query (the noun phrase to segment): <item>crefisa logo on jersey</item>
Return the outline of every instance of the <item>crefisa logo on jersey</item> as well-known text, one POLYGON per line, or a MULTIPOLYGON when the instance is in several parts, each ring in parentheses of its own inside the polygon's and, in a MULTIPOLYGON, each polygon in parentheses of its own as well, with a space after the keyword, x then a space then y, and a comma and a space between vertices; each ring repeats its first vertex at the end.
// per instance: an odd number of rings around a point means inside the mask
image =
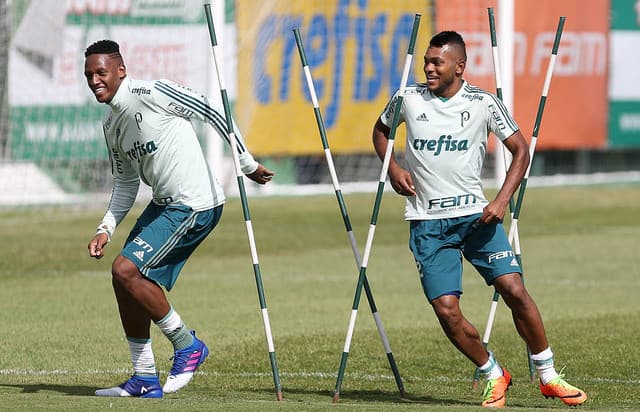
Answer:
POLYGON ((449 135, 442 135, 437 139, 414 139, 413 144, 413 148, 416 150, 434 152, 434 156, 438 156, 444 151, 468 151, 468 139, 462 139, 458 140, 449 135))
POLYGON ((135 160, 139 162, 142 157, 152 153, 156 151, 157 147, 154 141, 150 141, 145 143, 141 143, 140 141, 136 141, 133 146, 130 150, 126 151, 127 156, 131 161, 135 160))
POLYGON ((139 96, 144 95, 149 95, 151 94, 151 90, 144 87, 139 87, 131 89, 131 93, 139 96))

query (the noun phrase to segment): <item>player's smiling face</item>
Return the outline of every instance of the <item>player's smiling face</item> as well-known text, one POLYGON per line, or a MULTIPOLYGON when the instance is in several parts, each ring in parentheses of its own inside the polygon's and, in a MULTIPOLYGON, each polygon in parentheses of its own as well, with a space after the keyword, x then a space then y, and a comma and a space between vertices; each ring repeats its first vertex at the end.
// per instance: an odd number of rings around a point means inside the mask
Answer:
POLYGON ((94 94, 98 102, 105 103, 109 103, 117 91, 122 81, 126 76, 126 69, 120 57, 107 54, 93 54, 88 56, 85 61, 85 69, 84 73, 88 86, 94 94))
POLYGON ((433 93, 438 96, 448 98, 452 97, 459 89, 462 83, 462 73, 464 72, 465 62, 461 55, 455 46, 446 44, 441 47, 430 46, 427 50, 424 59, 424 65, 423 69, 426 76, 426 80, 427 88, 433 93))

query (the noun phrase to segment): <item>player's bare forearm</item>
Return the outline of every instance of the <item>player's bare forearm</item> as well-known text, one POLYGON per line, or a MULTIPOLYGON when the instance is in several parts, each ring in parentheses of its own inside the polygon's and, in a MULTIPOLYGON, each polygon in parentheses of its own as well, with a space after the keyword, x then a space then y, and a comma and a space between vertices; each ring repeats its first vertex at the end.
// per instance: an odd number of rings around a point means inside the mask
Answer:
POLYGON ((520 184, 525 174, 530 161, 529 158, 528 146, 520 131, 519 131, 503 141, 505 145, 512 155, 512 162, 507 172, 503 183, 494 200, 485 207, 481 220, 485 223, 490 223, 504 219, 509 201, 512 197, 520 184))
POLYGON ((528 148, 526 141, 520 131, 518 131, 504 141, 505 145, 512 155, 511 165, 507 171, 504 182, 495 199, 499 200, 506 205, 514 194, 521 182, 529 165, 530 160, 528 148))

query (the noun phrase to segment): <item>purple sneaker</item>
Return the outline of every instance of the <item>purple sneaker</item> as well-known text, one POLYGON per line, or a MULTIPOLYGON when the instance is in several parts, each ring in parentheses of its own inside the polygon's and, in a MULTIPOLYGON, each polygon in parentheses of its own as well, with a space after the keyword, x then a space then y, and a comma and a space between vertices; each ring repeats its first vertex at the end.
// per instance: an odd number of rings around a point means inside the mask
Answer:
POLYGON ((173 358, 173 365, 168 377, 163 388, 163 393, 173 393, 181 389, 189 383, 198 367, 204 362, 209 353, 208 347, 200 340, 196 336, 193 330, 189 333, 193 334, 194 341, 190 347, 184 349, 175 351, 173 358))
POLYGON ((139 376, 134 374, 132 377, 122 384, 111 388, 99 389, 95 391, 95 396, 112 397, 129 397, 152 398, 162 398, 163 392, 159 380, 157 376, 139 376))

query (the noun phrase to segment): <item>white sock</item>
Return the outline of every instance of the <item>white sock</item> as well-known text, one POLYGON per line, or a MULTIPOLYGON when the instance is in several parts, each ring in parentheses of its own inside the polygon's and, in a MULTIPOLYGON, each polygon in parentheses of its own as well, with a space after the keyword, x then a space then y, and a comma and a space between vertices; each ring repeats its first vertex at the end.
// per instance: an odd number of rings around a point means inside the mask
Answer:
POLYGON ((164 318, 157 322, 155 322, 162 332, 171 342, 176 350, 184 349, 190 346, 193 342, 193 337, 182 321, 180 315, 171 307, 169 312, 164 318))
POLYGON ((486 363, 479 367, 480 372, 485 379, 489 380, 498 378, 504 375, 502 369, 496 360, 491 352, 489 352, 489 358, 486 363))
POLYGON ((127 339, 129 346, 132 364, 135 374, 140 375, 151 375, 156 376, 156 370, 154 358, 151 343, 151 339, 143 339, 127 337, 127 339))
POLYGON ((550 381, 554 379, 559 375, 555 369, 554 362, 553 353, 549 347, 543 351, 537 354, 532 354, 531 358, 537 370, 539 377, 543 384, 546 384, 550 381))

